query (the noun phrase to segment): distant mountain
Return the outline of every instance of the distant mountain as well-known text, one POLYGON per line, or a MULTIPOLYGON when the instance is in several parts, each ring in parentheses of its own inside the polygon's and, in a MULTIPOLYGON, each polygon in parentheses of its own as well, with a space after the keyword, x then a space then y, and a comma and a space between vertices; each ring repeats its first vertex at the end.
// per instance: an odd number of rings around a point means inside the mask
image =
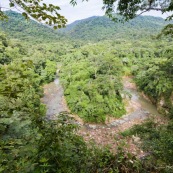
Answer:
POLYGON ((45 40, 47 41, 58 40, 63 37, 62 36, 61 32, 57 34, 57 31, 49 27, 43 25, 35 21, 31 20, 25 20, 23 16, 19 13, 12 11, 7 11, 5 12, 8 17, 8 21, 0 21, 0 30, 3 31, 9 35, 9 36, 27 41, 32 41, 34 37, 34 40, 38 39, 39 40, 45 40))
POLYGON ((21 14, 13 11, 6 11, 7 16, 8 14, 9 20, 7 21, 0 21, 0 29, 6 33, 13 38, 21 39, 25 41, 38 42, 57 41, 62 39, 67 41, 68 39, 86 41, 95 41, 124 38, 127 39, 135 39, 148 38, 152 35, 157 34, 168 22, 164 21, 164 19, 158 17, 146 16, 140 16, 128 22, 122 23, 116 23, 110 20, 108 17, 104 16, 100 17, 101 16, 95 16, 85 19, 76 21, 69 25, 65 28, 60 30, 55 30, 50 27, 45 26, 35 21, 31 20, 27 21, 21 14))
POLYGON ((132 38, 137 39, 157 34, 168 22, 167 22, 163 19, 159 17, 145 16, 140 16, 128 22, 122 23, 118 22, 116 23, 110 20, 108 17, 104 16, 100 17, 101 16, 95 16, 85 19, 76 21, 73 23, 69 25, 64 29, 61 30, 61 32, 74 39, 90 40, 94 40, 97 41, 106 39, 125 38, 132 38))

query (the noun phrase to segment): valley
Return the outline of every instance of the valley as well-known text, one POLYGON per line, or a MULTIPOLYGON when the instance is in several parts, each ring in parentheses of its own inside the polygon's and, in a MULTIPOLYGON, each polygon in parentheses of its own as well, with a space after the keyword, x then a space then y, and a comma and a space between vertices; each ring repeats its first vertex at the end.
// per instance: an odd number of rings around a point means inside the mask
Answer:
POLYGON ((168 173, 173 171, 173 98, 173 38, 168 36, 157 38, 163 27, 172 21, 166 21, 161 18, 149 16, 140 16, 128 22, 122 23, 115 23, 105 16, 97 16, 77 21, 60 30, 55 30, 31 20, 27 21, 18 13, 11 11, 6 11, 9 21, 0 21, 0 140, 0 172, 6 173, 10 171, 17 173, 23 172, 34 173, 57 173, 117 173, 151 173, 168 173))

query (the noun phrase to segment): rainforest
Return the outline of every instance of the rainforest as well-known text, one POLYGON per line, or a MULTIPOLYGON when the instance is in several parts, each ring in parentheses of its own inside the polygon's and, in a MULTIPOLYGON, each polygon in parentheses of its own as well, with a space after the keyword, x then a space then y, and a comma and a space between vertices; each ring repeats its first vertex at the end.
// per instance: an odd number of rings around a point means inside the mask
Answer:
POLYGON ((115 23, 105 16, 95 16, 75 22, 62 29, 56 30, 32 20, 27 21, 21 14, 13 11, 5 11, 9 21, 0 21, 0 172, 5 173, 129 173, 173 173, 173 38, 169 36, 158 36, 165 26, 173 23, 172 21, 166 21, 160 17, 140 16, 124 23, 115 23))

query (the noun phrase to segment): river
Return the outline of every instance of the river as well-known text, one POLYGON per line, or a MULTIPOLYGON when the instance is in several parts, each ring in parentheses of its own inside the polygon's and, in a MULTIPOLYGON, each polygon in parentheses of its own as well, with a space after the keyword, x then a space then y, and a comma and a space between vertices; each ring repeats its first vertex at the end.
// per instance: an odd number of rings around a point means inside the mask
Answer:
POLYGON ((59 78, 58 77, 54 80, 55 81, 45 85, 44 88, 44 98, 43 96, 42 101, 45 105, 46 103, 47 110, 46 115, 48 119, 56 119, 56 117, 59 113, 64 111, 68 111, 68 108, 66 104, 63 92, 63 89, 61 85, 60 84, 59 78))
MULTIPOLYGON (((111 126, 115 126, 119 124, 125 123, 127 121, 132 121, 138 119, 145 119, 149 114, 159 115, 156 108, 152 103, 142 96, 142 94, 137 91, 136 87, 132 81, 132 78, 126 77, 123 78, 124 90, 127 91, 131 96, 131 98, 127 98, 126 101, 126 106, 127 114, 122 117, 123 118, 118 119, 110 118, 107 124, 111 126)), ((46 114, 48 119, 56 119, 56 116, 61 112, 66 111, 68 112, 69 110, 66 104, 63 92, 63 89, 61 85, 58 76, 54 81, 44 86, 44 96, 42 100, 46 105, 47 107, 47 112, 46 114)), ((92 128, 92 127, 95 128, 96 124, 95 125, 91 125, 87 125, 92 128)), ((101 125, 96 125, 99 126, 101 125)))
MULTIPOLYGON (((124 101, 127 112, 127 114, 118 119, 113 118, 109 118, 106 124, 94 124, 84 123, 81 118, 76 115, 72 115, 77 123, 81 125, 77 133, 82 136, 86 142, 92 140, 93 140, 100 146, 109 145, 114 152, 117 146, 117 140, 122 137, 119 133, 130 128, 136 124, 140 124, 148 117, 152 114, 157 116, 160 115, 157 111, 156 106, 152 105, 150 101, 143 97, 141 93, 137 91, 137 89, 135 85, 130 77, 124 77, 123 79, 124 89, 127 93, 128 91, 132 98, 127 97, 124 101)), ((48 119, 56 119, 59 113, 63 111, 70 112, 65 101, 63 90, 58 77, 54 81, 44 86, 44 96, 42 99, 43 103, 45 103, 47 107, 47 111, 46 115, 48 119)), ((134 144, 132 139, 127 141, 127 142, 131 151, 135 153, 137 150, 134 144)), ((140 155, 141 153, 137 153, 140 155)))

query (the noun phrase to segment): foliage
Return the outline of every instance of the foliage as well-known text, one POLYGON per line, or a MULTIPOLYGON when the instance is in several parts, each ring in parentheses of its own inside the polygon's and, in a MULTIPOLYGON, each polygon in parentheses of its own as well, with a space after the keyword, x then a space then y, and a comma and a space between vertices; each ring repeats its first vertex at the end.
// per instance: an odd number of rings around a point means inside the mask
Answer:
MULTIPOLYGON (((104 0, 103 3, 104 3, 104 7, 103 7, 106 11, 105 13, 109 16, 116 20, 116 18, 114 18, 114 13, 116 12, 119 14, 126 20, 132 19, 139 15, 149 11, 161 11, 162 13, 171 12, 173 9, 173 4, 171 0, 153 0, 149 1, 141 0, 104 0), (115 3, 117 3, 117 6, 115 6, 115 3)), ((170 20, 173 18, 173 16, 171 15, 170 15, 166 18, 170 20)))
POLYGON ((160 32, 163 27, 171 22, 164 21, 164 19, 158 17, 146 16, 140 16, 134 19, 127 22, 121 23, 116 23, 116 24, 107 17, 105 16, 95 16, 89 18, 77 21, 69 25, 68 24, 66 28, 59 30, 63 33, 74 39, 77 39, 91 42, 92 41, 99 42, 97 41, 106 40, 124 39, 129 40, 129 39, 134 40, 139 40, 148 38, 149 40, 151 37, 151 35, 156 35, 160 32))
POLYGON ((0 79, 1 85, 0 89, 2 105, 1 110, 3 110, 4 117, 10 117, 13 112, 18 111, 22 111, 22 112, 27 114, 28 110, 32 116, 32 112, 29 111, 35 111, 33 115, 34 117, 37 113, 39 116, 41 108, 40 106, 39 108, 40 102, 40 96, 42 96, 42 91, 40 87, 40 80, 37 74, 34 73, 33 66, 32 62, 28 62, 24 63, 12 63, 9 65, 5 65, 1 67, 0 71, 1 81, 0 79), (24 111, 23 109, 24 106, 24 111))
POLYGON ((12 11, 7 11, 3 12, 8 16, 8 21, 0 21, 0 26, 1 30, 2 30, 14 38, 21 39, 28 42, 28 41, 32 42, 32 45, 35 41, 37 43, 57 41, 59 39, 63 40, 63 38, 61 34, 57 34, 57 32, 51 28, 48 27, 44 25, 41 25, 35 21, 32 20, 26 21, 24 17, 19 13, 12 11), (21 27, 18 27, 19 26, 21 27))
POLYGON ((173 170, 173 166, 172 168, 173 162, 173 130, 172 126, 173 124, 172 120, 167 124, 159 125, 152 120, 149 119, 144 123, 141 125, 137 125, 132 128, 128 133, 128 135, 135 135, 139 136, 142 140, 143 141, 142 146, 144 150, 146 153, 150 153, 148 157, 148 162, 151 164, 155 165, 156 168, 158 172, 172 172, 173 170))
POLYGON ((24 55, 25 55, 26 52, 25 51, 19 43, 16 47, 16 45, 12 45, 8 39, 6 38, 5 34, 1 33, 0 34, 0 64, 6 64, 10 63, 13 59, 17 59, 19 58, 19 59, 24 55))
POLYGON ((107 116, 119 117, 123 115, 125 111, 121 96, 122 90, 121 78, 122 70, 122 64, 114 55, 108 54, 102 55, 98 53, 94 55, 91 51, 90 55, 85 51, 82 50, 81 52, 77 52, 65 58, 64 63, 62 67, 61 74, 62 81, 64 86, 64 92, 68 105, 72 112, 77 114, 82 117, 85 121, 90 122, 105 122, 107 116))
POLYGON ((21 166, 24 172, 29 169, 33 167, 32 158, 35 153, 36 149, 36 142, 39 137, 38 130, 36 127, 36 123, 40 122, 41 116, 45 114, 45 107, 41 104, 40 100, 40 96, 42 96, 42 91, 40 87, 40 81, 37 74, 34 73, 33 66, 31 62, 24 63, 12 63, 8 65, 5 65, 0 68, 0 104, 0 136, 1 140, 0 157, 1 171, 10 172, 8 171, 19 172, 23 172, 20 170, 21 166))
POLYGON ((56 62, 54 61, 46 60, 45 64, 45 68, 41 71, 41 76, 43 81, 47 83, 52 82, 54 80, 56 76, 55 76, 57 68, 56 62))
MULTIPOLYGON (((132 37, 117 39, 111 38, 103 41, 103 36, 101 42, 93 43, 84 42, 75 40, 71 43, 69 39, 63 40, 59 40, 52 31, 52 30, 44 27, 38 32, 40 26, 31 22, 30 25, 24 25, 23 21, 16 27, 15 18, 20 19, 18 14, 12 13, 14 23, 2 26, 9 32, 11 27, 12 38, 27 38, 23 41, 19 40, 9 40, 4 34, 0 33, 0 144, 0 172, 23 172, 48 172, 69 173, 73 172, 90 173, 96 172, 101 173, 105 173, 118 172, 123 173, 172 172, 172 121, 167 125, 162 125, 158 127, 155 123, 147 123, 142 127, 136 126, 133 131, 129 130, 125 135, 133 134, 137 134, 144 140, 144 150, 151 152, 151 157, 143 160, 138 160, 133 154, 126 152, 125 146, 121 144, 117 146, 117 152, 113 153, 107 148, 98 147, 93 143, 85 143, 82 137, 77 135, 77 124, 64 113, 59 116, 57 120, 47 120, 45 116, 46 109, 39 99, 43 96, 42 84, 54 80, 58 61, 58 69, 61 65, 59 76, 64 86, 67 101, 72 111, 76 112, 87 121, 104 122, 106 116, 111 116, 120 117, 124 112, 124 108, 122 100, 123 88, 121 81, 122 76, 131 70, 136 79, 138 86, 157 100, 161 96, 167 98, 165 104, 168 111, 172 114, 171 101, 169 96, 172 91, 172 61, 172 38, 163 38, 160 42, 146 38, 141 39, 134 31, 125 30, 123 34, 127 32, 132 37), (20 31, 23 25, 25 29, 20 31)), ((142 21, 151 20, 151 18, 138 18, 139 23, 135 26, 135 22, 130 25, 139 28, 144 25, 142 21)), ((154 32, 158 25, 150 25, 154 32)), ((159 23, 160 18, 154 18, 153 22, 159 23)), ((92 38, 89 34, 87 38, 92 38)), ((117 30, 117 35, 120 31, 121 30, 117 30)), ((104 24, 105 20, 100 23, 104 24)))
POLYGON ((163 28, 162 31, 158 36, 159 39, 161 36, 169 36, 173 38, 173 24, 169 24, 163 28))
POLYGON ((45 43, 54 44, 62 43, 67 45, 63 47, 67 47, 69 44, 80 45, 81 40, 85 45, 87 41, 88 42, 96 42, 106 40, 124 39, 129 40, 139 40, 144 39, 142 40, 150 39, 152 35, 156 35, 160 32, 163 27, 171 22, 164 21, 164 19, 156 17, 148 16, 141 16, 134 19, 128 22, 122 23, 117 23, 115 26, 115 23, 111 21, 108 17, 104 16, 100 17, 91 17, 86 19, 80 20, 71 24, 67 25, 67 27, 58 31, 57 31, 31 20, 26 22, 21 14, 11 11, 6 11, 5 14, 9 17, 8 21, 0 21, 0 29, 5 32, 10 36, 16 39, 21 39, 26 42, 31 42, 31 45, 36 45, 45 43), (73 41, 72 43, 71 38, 73 41), (74 41, 75 38, 75 43, 74 41))
MULTIPOLYGON (((116 17, 115 16, 115 12, 116 13, 122 16, 126 21, 132 19, 141 14, 152 10, 159 11, 163 13, 170 12, 173 10, 173 4, 171 0, 153 0, 149 1, 141 0, 142 1, 136 0, 103 0, 103 7, 101 8, 105 9, 105 14, 107 15, 115 21, 120 20, 122 20, 116 17), (117 5, 114 4, 116 3, 117 5)), ((32 0, 28 1, 24 0, 10 0, 9 4, 11 8, 16 8, 17 10, 19 6, 20 8, 25 11, 21 14, 27 19, 29 19, 29 17, 33 18, 38 21, 41 22, 45 23, 49 25, 54 25, 55 29, 64 27, 67 22, 67 19, 59 13, 60 7, 52 4, 47 4, 42 1, 44 0, 32 0)), ((4 19, 8 17, 0 10, 1 11, 0 16, 1 19, 4 19)), ((77 4, 77 0, 71 0, 70 2, 73 6, 77 4)), ((173 17, 173 15, 169 15, 166 19, 171 20, 173 17)), ((87 0, 82 0, 85 1, 89 1, 87 0)))
MULTIPOLYGON (((35 73, 33 61, 19 62, 15 62, 15 61, 7 65, 2 65, 0 69, 0 114, 0 158, 1 172, 48 172, 52 173, 55 172, 63 173, 79 172, 84 173, 101 172, 128 172, 138 172, 142 167, 142 166, 135 156, 124 152, 123 148, 120 146, 116 155, 112 154, 109 149, 104 148, 100 149, 93 144, 88 146, 81 137, 76 134, 77 125, 74 124, 73 120, 68 117, 68 115, 63 114, 59 115, 58 119, 53 121, 49 121, 44 118, 45 112, 45 107, 41 104, 40 99, 42 95, 42 91, 40 87, 41 81, 41 77, 35 73)), ((51 64, 51 60, 47 62, 51 64)))
POLYGON ((108 148, 99 148, 93 143, 86 145, 82 138, 73 133, 75 129, 75 125, 70 123, 70 119, 66 117, 66 116, 62 114, 57 121, 50 122, 45 122, 46 126, 42 131, 42 137, 39 143, 39 148, 37 162, 39 159, 39 165, 35 171, 38 172, 48 172, 69 173, 73 172, 90 173, 97 172, 101 173, 118 172, 126 172, 128 169, 128 172, 137 172, 138 170, 142 170, 142 166, 138 160, 131 154, 124 151, 123 146, 120 145, 116 154, 112 154, 108 148))
POLYGON ((161 106, 164 107, 165 107, 167 111, 171 114, 172 114, 173 108, 171 97, 173 90, 173 70, 172 72, 173 58, 171 57, 164 60, 162 59, 155 61, 157 60, 153 60, 147 61, 149 62, 144 64, 146 65, 141 64, 142 66, 140 71, 137 71, 137 74, 135 80, 140 89, 147 95, 155 100, 155 103, 160 102, 166 102, 161 106))
MULTIPOLYGON (((41 0, 29 0, 31 1, 23 0, 10 0, 10 4, 9 2, 10 7, 18 9, 18 7, 25 11, 21 14, 27 19, 29 19, 29 17, 31 17, 36 20, 40 22, 43 22, 49 25, 54 25, 55 30, 57 28, 64 27, 67 21, 64 16, 60 15, 58 12, 60 9, 60 7, 52 4, 47 4, 45 3, 41 0)), ((1 12, 1 18, 4 18, 4 13, 1 12)))

